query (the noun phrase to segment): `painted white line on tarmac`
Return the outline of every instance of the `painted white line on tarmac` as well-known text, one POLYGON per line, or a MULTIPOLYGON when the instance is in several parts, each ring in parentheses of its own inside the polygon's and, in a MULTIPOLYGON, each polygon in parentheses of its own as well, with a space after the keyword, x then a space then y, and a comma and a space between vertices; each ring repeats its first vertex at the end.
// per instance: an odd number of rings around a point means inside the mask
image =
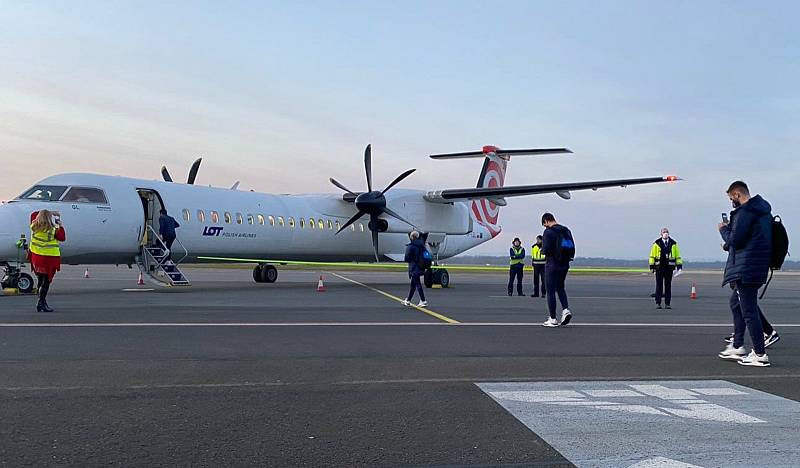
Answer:
MULTIPOLYGON (((109 322, 103 323, 0 323, 0 328, 93 328, 116 327, 363 327, 436 326, 453 325, 471 327, 541 327, 541 322, 478 322, 449 324, 441 322, 300 322, 219 322, 215 323, 193 322, 109 322)), ((732 328, 732 324, 726 323, 573 323, 563 328, 584 327, 623 327, 656 328, 732 328)), ((800 324, 772 324, 777 328, 800 328, 800 324)))
MULTIPOLYGON (((645 297, 618 297, 596 296, 569 296, 570 300, 576 299, 597 300, 634 300, 649 301, 653 302, 655 300, 653 298, 645 297)), ((526 295, 521 296, 495 295, 489 295, 488 298, 498 298, 521 297, 531 297, 526 295)), ((535 295, 532 299, 538 299, 535 295)))

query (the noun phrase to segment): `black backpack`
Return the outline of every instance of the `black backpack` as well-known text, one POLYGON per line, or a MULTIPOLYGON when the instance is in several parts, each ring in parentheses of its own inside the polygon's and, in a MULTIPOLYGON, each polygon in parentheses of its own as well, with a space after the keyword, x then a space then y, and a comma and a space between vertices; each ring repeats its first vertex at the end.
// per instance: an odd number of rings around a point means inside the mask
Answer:
POLYGON ((780 216, 774 216, 772 220, 772 231, 771 236, 772 248, 770 260, 770 276, 759 298, 763 298, 772 279, 775 270, 780 270, 788 255, 789 241, 788 234, 781 220, 780 216))
POLYGON ((558 230, 557 247, 555 258, 562 263, 567 263, 573 261, 576 253, 574 240, 569 229, 563 227, 558 230))

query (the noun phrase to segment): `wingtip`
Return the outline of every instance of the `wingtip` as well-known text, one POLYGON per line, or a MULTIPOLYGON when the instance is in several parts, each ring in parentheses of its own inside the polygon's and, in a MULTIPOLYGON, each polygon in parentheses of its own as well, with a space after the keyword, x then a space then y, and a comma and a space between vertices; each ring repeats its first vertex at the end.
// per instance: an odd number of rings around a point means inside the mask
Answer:
POLYGON ((663 179, 664 180, 668 182, 674 182, 683 180, 685 180, 680 177, 676 175, 666 175, 668 176, 664 176, 663 179))

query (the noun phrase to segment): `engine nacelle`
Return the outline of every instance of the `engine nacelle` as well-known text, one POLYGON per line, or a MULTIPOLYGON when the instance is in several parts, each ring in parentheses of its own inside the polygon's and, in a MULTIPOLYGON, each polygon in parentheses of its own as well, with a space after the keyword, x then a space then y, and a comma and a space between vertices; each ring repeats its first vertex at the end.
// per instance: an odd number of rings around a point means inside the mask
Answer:
MULTIPOLYGON (((473 231, 472 219, 467 204, 458 202, 451 204, 430 203, 423 201, 407 201, 403 203, 390 206, 409 221, 413 223, 415 228, 423 232, 432 232, 445 233, 451 235, 464 235, 473 231)), ((396 233, 408 233, 413 228, 406 223, 392 217, 380 218, 388 224, 385 232, 396 233)))

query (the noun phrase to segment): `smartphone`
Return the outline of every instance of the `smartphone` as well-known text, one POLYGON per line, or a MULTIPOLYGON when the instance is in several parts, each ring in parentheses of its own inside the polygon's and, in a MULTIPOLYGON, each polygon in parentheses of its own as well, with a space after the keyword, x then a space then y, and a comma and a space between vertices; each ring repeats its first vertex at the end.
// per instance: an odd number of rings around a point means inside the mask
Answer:
POLYGON ((726 213, 722 213, 722 219, 723 223, 728 224, 729 222, 728 214, 726 213))

